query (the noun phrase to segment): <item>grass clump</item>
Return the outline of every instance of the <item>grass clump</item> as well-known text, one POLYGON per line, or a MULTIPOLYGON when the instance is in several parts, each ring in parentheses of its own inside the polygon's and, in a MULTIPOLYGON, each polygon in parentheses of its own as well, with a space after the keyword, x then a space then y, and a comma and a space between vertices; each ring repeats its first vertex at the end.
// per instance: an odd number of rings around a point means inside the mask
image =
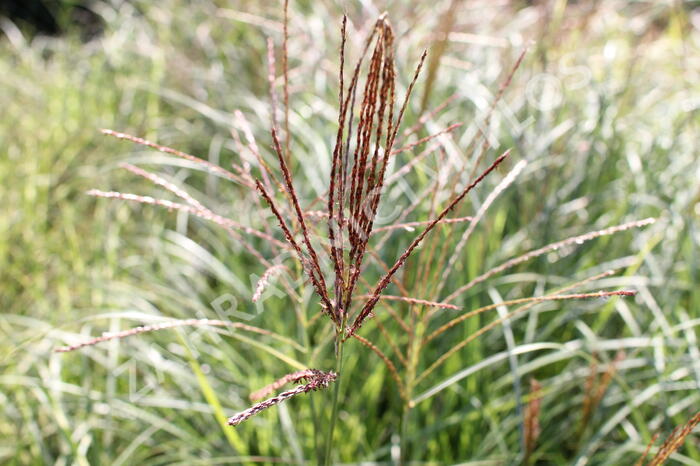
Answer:
MULTIPOLYGON (((671 178, 688 173, 691 120, 671 117, 673 129, 660 130, 650 119, 633 122, 635 107, 615 89, 638 93, 649 83, 618 71, 629 50, 617 42, 615 61, 590 63, 592 85, 584 92, 563 87, 557 100, 537 101, 540 79, 526 79, 535 72, 561 75, 563 67, 592 54, 572 47, 587 18, 600 27, 589 46, 595 55, 622 14, 643 19, 681 12, 589 11, 575 6, 565 11, 515 10, 474 27, 476 35, 448 33, 431 95, 438 105, 422 115, 409 100, 393 147, 387 156, 388 117, 378 138, 375 112, 368 136, 359 134, 363 112, 346 103, 351 91, 346 83, 338 100, 335 66, 330 67, 320 36, 337 48, 336 32, 305 20, 305 34, 298 33, 304 6, 285 14, 250 4, 233 13, 206 6, 191 15, 205 14, 192 48, 175 46, 153 61, 156 84, 145 94, 156 119, 130 111, 133 122, 98 124, 137 134, 202 156, 192 160, 175 153, 132 152, 125 168, 157 185, 145 194, 128 195, 126 178, 97 194, 163 206, 176 214, 143 208, 147 222, 133 220, 131 208, 120 203, 95 203, 107 212, 101 224, 126 226, 111 237, 121 284, 112 282, 105 301, 84 300, 93 306, 119 309, 82 324, 81 333, 100 334, 91 322, 108 324, 103 348, 83 348, 82 356, 46 357, 51 344, 7 373, 40 373, 32 383, 47 401, 31 402, 13 378, 9 393, 25 413, 10 413, 13 419, 59 414, 67 443, 42 421, 33 425, 50 441, 28 440, 32 456, 44 452, 78 462, 91 460, 212 462, 297 461, 324 457, 334 390, 338 389, 338 438, 332 455, 341 460, 468 459, 614 462, 632 450, 641 454, 653 431, 681 422, 692 372, 681 367, 692 350, 692 330, 681 316, 694 299, 689 283, 695 263, 673 259, 694 249, 685 232, 694 221, 668 220, 692 207, 692 195, 680 196, 637 164, 628 128, 644 128, 641 134, 678 133, 678 163, 664 171, 671 178), (244 397, 289 371, 282 381, 299 385, 279 395, 282 399, 329 384, 330 391, 293 401, 293 415, 283 403, 235 429, 225 425, 228 416, 249 406, 244 397), (550 18, 534 51, 522 56, 522 46, 484 50, 484 43, 512 28, 537 31, 503 21, 521 14, 550 18), (498 153, 505 142, 523 162, 505 162, 479 188, 465 194, 450 215, 441 215, 498 153), (252 23, 265 29, 236 51, 223 44, 222 56, 204 52, 203 43, 235 44, 235 31, 253 31, 252 23), (217 66, 189 73, 170 64, 173 56, 190 63, 207 59, 241 81, 215 80, 217 66), (640 291, 635 300, 598 299, 602 288, 640 291), (166 327, 191 327, 173 335, 153 333, 117 345, 119 337, 166 327), (569 413, 580 410, 580 440, 566 437, 569 413), (357 137, 337 140, 338 111, 349 105, 345 130, 357 137), (261 71, 266 48, 282 67, 282 73, 261 71), (639 218, 662 217, 662 224, 634 233, 639 218), (71 385, 51 388, 43 363, 71 385), (525 396, 521 380, 534 375, 541 386, 525 396), (253 63, 249 73, 230 73, 230 63, 253 63), (484 95, 457 87, 467 77, 476 89, 495 91, 484 95), (264 38, 269 33, 282 45, 282 60, 264 38), (93 421, 71 437, 70 428, 83 418, 93 421), (265 80, 281 98, 263 97, 265 80), (125 318, 147 325, 123 330, 125 318), (508 115, 516 115, 522 125, 505 125, 508 115), (589 299, 565 306, 567 296, 589 299), (157 239, 146 239, 150 220, 157 239), (217 28, 232 16, 236 26, 217 28), (268 199, 278 212, 266 215, 268 199), (163 188, 179 199, 163 199, 163 188), (120 431, 91 426, 119 425, 120 431), (157 174, 141 167, 157 164, 157 174), (334 349, 347 346, 342 359, 334 349), (621 346, 626 356, 614 360, 621 346)), ((356 102, 361 109, 368 80, 377 93, 373 111, 392 108, 389 91, 406 96, 412 73, 381 74, 390 53, 401 63, 419 62, 428 21, 416 22, 398 6, 390 15, 397 21, 394 48, 386 47, 390 32, 384 28, 382 50, 367 48, 381 75, 357 78, 356 102)), ((187 37, 167 37, 185 19, 150 9, 167 27, 153 26, 163 44, 187 44, 187 37)), ((376 30, 376 15, 349 11, 356 37, 376 30)), ((80 315, 80 304, 68 293, 65 317, 34 314, 53 325, 80 315)), ((636 150, 662 166, 668 148, 662 139, 636 150)), ((81 345, 87 338, 51 330, 52 339, 81 345)), ((459 9, 453 27, 464 30, 470 16, 459 9)), ((77 194, 95 185, 93 176, 76 189, 77 194)), ((349 62, 363 47, 346 50, 349 62)), ((650 53, 642 58, 655 63, 664 61, 650 53)), ((656 110, 657 96, 644 104, 656 110)), ((696 455, 690 445, 679 455, 696 455)))
MULTIPOLYGON (((339 377, 343 375, 343 346, 353 337, 378 355, 393 377, 404 405, 404 424, 417 400, 412 400, 414 387, 451 355, 480 335, 540 302, 615 296, 634 296, 634 291, 607 291, 517 299, 477 309, 453 319, 426 336, 421 332, 430 327, 432 313, 421 309, 459 307, 407 296, 405 284, 395 283, 405 295, 388 297, 415 307, 407 326, 405 318, 391 313, 398 322, 403 322, 408 342, 403 352, 394 345, 390 333, 383 331, 383 337, 407 370, 405 380, 391 360, 376 344, 357 334, 364 321, 373 315, 384 291, 428 234, 452 212, 471 191, 507 158, 509 151, 496 158, 484 172, 456 193, 412 241, 389 268, 369 246, 385 185, 387 167, 392 156, 433 139, 444 132, 429 136, 396 151, 394 146, 411 93, 420 73, 426 53, 421 58, 402 105, 394 118, 396 86, 394 55, 394 32, 385 15, 377 20, 354 70, 348 88, 344 89, 344 72, 346 19, 343 20, 340 71, 338 131, 333 151, 329 186, 326 198, 327 212, 319 212, 327 221, 327 237, 312 230, 294 185, 289 165, 293 161, 288 120, 289 110, 286 35, 283 52, 284 73, 285 145, 280 142, 276 118, 274 50, 268 41, 269 79, 271 87, 273 147, 281 173, 281 179, 270 169, 251 138, 248 149, 259 161, 260 178, 256 178, 249 166, 233 163, 235 173, 197 157, 133 136, 104 129, 105 134, 137 143, 200 165, 204 170, 250 188, 253 184, 273 214, 287 243, 281 243, 266 232, 243 226, 234 220, 217 215, 185 191, 156 175, 130 165, 124 167, 148 179, 184 200, 187 205, 160 199, 117 192, 89 191, 91 195, 151 204, 195 215, 223 226, 268 268, 264 275, 283 264, 272 265, 237 232, 265 240, 279 249, 291 249, 318 299, 322 314, 326 314, 335 328, 334 344, 336 361, 334 373, 310 368, 284 377, 271 385, 278 389, 288 381, 307 383, 261 402, 229 418, 227 424, 234 426, 264 410, 296 395, 326 387, 335 382, 323 461, 328 465, 332 459, 334 427, 338 413, 339 377), (529 304, 481 328, 470 337, 456 344, 421 374, 416 373, 419 367, 418 353, 421 347, 464 320, 495 308, 525 303, 529 304), (366 257, 375 259, 386 271, 367 296, 356 293, 366 257), (363 59, 372 49, 358 111, 355 106, 363 59), (282 210, 271 193, 278 190, 289 204, 282 210), (365 301, 353 310, 353 302, 365 301), (285 209, 291 218, 284 218, 285 209)), ((486 279, 520 263, 570 244, 581 244, 594 238, 653 223, 649 218, 564 240, 526 254, 492 269, 447 296, 447 302, 486 279)), ((149 326, 109 335, 59 349, 64 352, 111 340, 177 326, 202 325, 225 325, 225 322, 201 319, 149 326)), ((520 164, 496 189, 477 214, 469 219, 470 225, 456 246, 460 250, 494 198, 513 181, 524 165, 520 164)), ((433 272, 442 270, 442 278, 446 280, 455 264, 454 260, 447 261, 444 247, 438 254, 435 271, 422 267, 426 282, 430 284, 433 272)), ((229 323, 233 327, 270 335, 274 333, 243 324, 229 323)), ((402 458, 406 458, 405 437, 401 442, 402 458)), ((497 100, 512 78, 512 72, 502 87, 497 100)), ((441 285, 433 292, 437 297, 442 289, 441 285)), ((455 182, 459 182, 462 173, 458 171, 455 182)), ((521 55, 514 68, 523 60, 521 55)), ((489 147, 483 143, 483 153, 489 147)), ((481 153, 476 164, 484 157, 481 153)))

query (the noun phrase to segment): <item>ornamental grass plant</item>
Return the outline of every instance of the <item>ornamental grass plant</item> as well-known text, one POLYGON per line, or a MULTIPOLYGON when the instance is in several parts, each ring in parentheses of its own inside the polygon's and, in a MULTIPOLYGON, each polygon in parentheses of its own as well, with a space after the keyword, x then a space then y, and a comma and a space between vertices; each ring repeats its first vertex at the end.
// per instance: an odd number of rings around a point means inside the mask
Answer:
MULTIPOLYGON (((301 323, 324 319, 331 323, 334 368, 308 368, 284 376, 251 395, 252 400, 260 399, 290 383, 298 386, 262 401, 227 419, 228 426, 237 426, 251 417, 294 396, 332 386, 332 400, 327 423, 316 420, 325 441, 319 463, 331 464, 341 382, 345 378, 345 390, 352 390, 353 379, 343 368, 345 346, 353 339, 373 352, 395 381, 394 391, 401 400, 400 463, 410 458, 406 440, 413 405, 434 393, 417 394, 418 385, 453 355, 480 336, 499 325, 510 325, 511 321, 540 302, 635 296, 632 290, 600 290, 578 294, 573 291, 616 273, 615 269, 602 272, 538 296, 505 300, 468 311, 452 303, 456 298, 491 277, 544 254, 601 237, 654 223, 651 217, 560 240, 511 259, 444 294, 470 236, 497 197, 519 176, 527 164, 523 161, 514 164, 471 217, 452 217, 470 192, 510 157, 510 149, 488 163, 490 143, 484 138, 473 166, 452 167, 453 173, 438 173, 418 202, 430 203, 430 217, 419 222, 402 223, 416 206, 412 204, 399 213, 396 222, 374 230, 387 182, 400 183, 413 167, 409 163, 389 174, 387 167, 399 154, 419 148, 462 126, 462 121, 424 137, 409 139, 419 131, 428 114, 419 118, 416 126, 402 130, 403 119, 428 53, 424 51, 399 106, 394 48, 395 34, 386 13, 377 19, 345 84, 347 18, 343 17, 339 55, 337 132, 332 150, 328 186, 323 196, 302 201, 294 183, 295 150, 289 124, 288 5, 285 1, 282 55, 283 99, 281 112, 278 108, 274 43, 268 40, 268 60, 271 113, 270 130, 275 166, 257 143, 241 113, 235 115, 242 123, 247 143, 233 129, 241 160, 232 162, 232 171, 193 155, 134 136, 108 129, 101 132, 183 159, 216 176, 258 192, 258 206, 268 206, 273 219, 258 230, 210 210, 185 190, 156 174, 126 163, 124 169, 143 177, 181 199, 185 203, 121 192, 89 191, 92 196, 149 204, 203 218, 222 227, 265 267, 251 300, 257 303, 274 273, 289 293, 290 301, 299 300, 307 283, 312 287, 317 303, 301 323), (468 319, 499 308, 501 315, 463 339, 452 340, 441 358, 427 362, 420 357, 422 348, 468 319), (393 263, 382 260, 379 250, 394 235, 408 230, 413 238, 393 263), (435 228, 457 229, 466 224, 454 248, 428 239, 435 228), (374 321, 381 333, 375 341, 359 335, 366 321, 374 321), (414 284, 402 270, 415 254, 414 284), (396 325, 392 330, 373 316, 385 312, 396 325), (381 272, 373 285, 364 270, 371 267, 381 272), (267 251, 250 242, 251 238, 267 242, 267 251), (476 176, 471 176, 484 160, 488 166, 476 176), (242 158, 245 150, 252 156, 253 164, 242 158), (397 290, 397 295, 384 294, 389 286, 397 290)), ((217 326, 270 336, 282 342, 289 337, 243 323, 208 319, 184 319, 112 333, 56 350, 64 353, 107 341, 175 327, 217 326)), ((522 51, 489 108, 493 111, 526 54, 522 51)), ((524 440, 526 457, 532 452, 533 426, 524 440)), ((529 407, 528 416, 534 419, 537 408, 529 407)), ((438 159, 438 169, 447 161, 438 159)))
POLYGON ((159 4, 101 2, 106 33, 85 44, 13 40, 4 80, 23 97, 6 106, 11 124, 0 129, 10 157, 0 167, 4 175, 7 244, 0 297, 8 311, 0 320, 4 334, 0 428, 0 460, 69 464, 382 463, 489 461, 503 463, 614 464, 694 460, 700 457, 691 441, 696 400, 694 255, 696 119, 692 110, 694 33, 689 9, 614 2, 589 5, 443 2, 385 7, 371 2, 340 8, 331 3, 272 5, 243 1, 234 5, 173 0, 159 4))

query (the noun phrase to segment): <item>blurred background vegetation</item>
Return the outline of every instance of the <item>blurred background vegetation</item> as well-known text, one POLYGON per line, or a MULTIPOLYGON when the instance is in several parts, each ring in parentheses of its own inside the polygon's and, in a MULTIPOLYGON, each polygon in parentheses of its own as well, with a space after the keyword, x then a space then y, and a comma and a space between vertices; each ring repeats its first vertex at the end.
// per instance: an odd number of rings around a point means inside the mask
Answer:
MULTIPOLYGON (((292 370, 275 353, 301 360, 328 340, 303 341, 299 320, 283 296, 266 299, 263 310, 249 302, 255 280, 265 269, 219 228, 175 213, 88 197, 84 191, 93 188, 162 196, 157 188, 118 169, 124 160, 149 167, 192 191, 204 204, 245 224, 261 224, 260 212, 249 191, 192 169, 191 165, 98 134, 104 127, 153 139, 228 167, 238 154, 230 132, 236 109, 246 114, 264 151, 269 147, 269 101, 266 80, 266 37, 281 45, 282 6, 276 2, 205 0, 122 1, 44 2, 4 3, 0 25, 0 417, 0 462, 7 464, 216 464, 260 462, 314 463, 314 431, 309 412, 325 405, 326 393, 295 400, 236 429, 219 426, 221 418, 247 407, 249 392, 292 370), (204 329, 152 334, 64 355, 51 353, 55 346, 169 317, 218 317, 213 301, 230 294, 254 317, 252 323, 297 339, 303 350, 204 329)), ((410 458, 436 463, 633 464, 656 432, 666 433, 687 420, 700 406, 700 356, 695 328, 700 324, 700 154, 700 4, 696 1, 477 1, 290 1, 290 64, 291 120, 297 181, 309 200, 323 193, 335 131, 339 27, 343 12, 350 17, 350 50, 355 57, 369 25, 386 9, 397 33, 399 74, 405 87, 423 48, 431 49, 429 70, 420 80, 404 126, 413 126, 422 112, 457 94, 448 107, 426 125, 430 133, 455 122, 464 123, 442 150, 474 163, 469 148, 503 80, 525 45, 532 45, 493 117, 491 159, 507 147, 530 164, 512 188, 502 195, 471 238, 451 290, 511 256, 575 234, 649 216, 660 219, 653 227, 602 239, 532 261, 496 278, 458 302, 469 309, 491 303, 496 297, 526 297, 615 266, 623 272, 601 285, 639 290, 635 299, 539 306, 526 317, 466 347, 420 386, 416 394, 443 387, 417 404, 409 426, 410 458), (523 405, 531 377, 541 384, 540 433, 528 459, 522 457, 523 405), (590 408, 597 373, 604 393, 590 408), (513 395, 517 384, 524 386, 522 400, 513 395), (517 366, 502 356, 517 354, 517 366)), ((348 362, 336 455, 342 462, 391 462, 398 431, 395 385, 375 355, 357 345, 348 362)), ((672 459, 679 464, 700 464, 700 447, 692 437, 672 459)), ((399 255, 409 236, 401 235, 380 251, 387 261, 399 255)), ((455 342, 438 342, 424 350, 426 362, 435 360, 455 342)), ((417 192, 428 183, 430 170, 417 171, 410 185, 417 192)), ((486 188, 460 210, 471 215, 488 192, 486 188)), ((400 205, 411 202, 398 190, 386 198, 400 205)), ((463 338, 491 319, 465 324, 463 338)), ((418 208, 413 219, 426 220, 430 208, 418 208)), ((440 241, 457 241, 444 230, 440 241)), ((368 336, 381 338, 369 323, 368 336)))

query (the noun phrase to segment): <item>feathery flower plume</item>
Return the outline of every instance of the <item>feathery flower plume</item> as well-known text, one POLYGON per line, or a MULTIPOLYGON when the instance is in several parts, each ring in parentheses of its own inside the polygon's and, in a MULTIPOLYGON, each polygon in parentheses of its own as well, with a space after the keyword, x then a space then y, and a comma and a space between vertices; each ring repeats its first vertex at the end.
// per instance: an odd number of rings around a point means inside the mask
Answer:
POLYGON ((333 372, 314 371, 313 374, 306 374, 304 378, 308 380, 307 384, 299 386, 297 388, 283 392, 278 395, 256 404, 245 410, 232 416, 227 420, 227 424, 231 426, 236 426, 253 416, 264 410, 269 408, 300 394, 325 388, 337 378, 337 374, 333 372))
POLYGON ((643 466, 650 451, 659 436, 659 433, 655 433, 657 434, 654 434, 649 442, 646 447, 642 455, 635 464, 634 466, 643 466))
POLYGON ((231 228, 239 230, 262 239, 283 248, 287 248, 286 244, 265 233, 243 225, 231 219, 219 215, 206 208, 198 208, 162 199, 158 199, 148 196, 142 196, 129 193, 113 192, 107 192, 95 189, 87 191, 87 195, 104 198, 118 199, 159 206, 171 210, 177 210, 186 212, 217 224, 225 228, 231 228))
POLYGON ((590 372, 584 384, 584 398, 582 406, 582 412, 578 438, 582 438, 585 430, 593 414, 598 407, 617 371, 617 366, 626 356, 624 351, 619 350, 614 359, 607 367, 602 376, 599 376, 597 360, 595 358, 590 366, 590 372))
MULTIPOLYGON (((658 466, 664 464, 674 452, 680 448, 688 435, 690 435, 698 424, 700 424, 700 412, 698 412, 684 425, 681 427, 676 427, 661 446, 655 455, 648 464, 648 466, 658 466)), ((646 457, 646 453, 641 459, 642 460, 646 457)))
POLYGON ((460 127, 464 125, 461 123, 454 123, 445 129, 433 134, 420 139, 403 147, 396 149, 392 151, 392 156, 402 152, 410 150, 419 145, 423 144, 436 138, 444 134, 447 134, 460 127))
POLYGON ((530 378, 530 400, 525 408, 524 417, 525 457, 526 459, 525 464, 529 464, 528 460, 535 448, 541 432, 540 424, 539 420, 541 408, 542 386, 535 378, 530 378))
POLYGON ((185 191, 177 186, 158 175, 149 172, 133 165, 126 163, 120 165, 125 169, 137 175, 144 177, 155 184, 163 187, 177 196, 184 200, 190 205, 196 209, 203 210, 207 210, 204 206, 185 191))
POLYGON ((442 301, 448 302, 453 300, 458 296, 472 287, 505 270, 552 251, 575 244, 579 245, 596 238, 609 235, 634 228, 638 228, 652 224, 657 220, 653 218, 649 218, 641 220, 630 222, 577 236, 568 238, 545 246, 509 260, 498 266, 477 277, 466 284, 460 287, 442 301))
POLYGON ((420 235, 418 235, 386 275, 380 281, 373 292, 371 297, 359 313, 348 332, 348 336, 352 336, 367 318, 379 299, 379 296, 389 283, 392 277, 400 267, 401 268, 410 255, 425 237, 438 223, 442 219, 477 185, 503 161, 508 156, 510 151, 507 151, 499 157, 476 179, 465 188, 459 195, 455 197, 445 209, 440 213, 436 219, 432 221, 420 235))
POLYGON ((152 142, 142 138, 119 132, 108 129, 102 129, 101 132, 106 135, 125 140, 152 148, 161 152, 176 156, 192 162, 210 172, 245 186, 251 187, 250 183, 231 172, 215 164, 200 158, 169 147, 152 142))
POLYGON ((411 127, 406 129, 403 134, 405 138, 406 137, 416 132, 425 125, 426 122, 433 118, 459 97, 459 93, 454 93, 429 112, 420 117, 417 123, 411 127))
MULTIPOLYGON (((305 252, 294 238, 271 195, 260 182, 256 183, 259 192, 269 205, 282 229, 286 240, 295 251, 321 300, 322 307, 335 323, 339 333, 345 333, 345 323, 372 233, 390 156, 394 153, 392 149, 411 94, 427 54, 422 56, 395 120, 394 116, 396 76, 394 66, 394 32, 384 14, 377 21, 354 70, 348 89, 344 88, 344 68, 347 19, 343 18, 340 54, 339 126, 333 151, 329 191, 327 199, 328 217, 328 235, 330 242, 330 257, 335 275, 333 287, 335 298, 331 300, 318 254, 311 242, 309 232, 293 181, 291 173, 274 124, 272 130, 274 148, 283 177, 285 192, 300 227, 305 252), (373 42, 356 129, 353 132, 354 101, 358 86, 361 66, 373 42), (350 139, 355 139, 354 151, 350 153, 350 139), (344 242, 349 241, 349 250, 345 251, 344 242)), ((438 135, 434 135, 400 149, 405 151, 438 135)), ((444 215, 427 226, 428 231, 443 219, 444 215)), ((368 308, 361 313, 363 320, 372 310, 368 308)), ((460 125, 453 125, 439 134, 451 131, 460 125)))
POLYGON ((277 274, 282 272, 286 267, 280 264, 277 264, 267 269, 258 281, 256 287, 254 294, 252 298, 252 302, 257 302, 261 298, 263 293, 269 284, 272 277, 277 274))
POLYGON ((254 401, 264 398, 285 385, 292 383, 297 383, 301 381, 309 380, 315 377, 318 377, 320 371, 313 369, 305 369, 307 370, 298 371, 284 376, 272 383, 250 394, 249 398, 254 401))
MULTIPOLYGON (((403 229, 409 231, 414 231, 415 227, 428 225, 433 221, 417 221, 413 222, 409 222, 397 224, 389 225, 382 227, 375 228, 372 234, 399 229, 403 229)), ((442 224, 452 224, 456 223, 469 222, 473 220, 473 217, 469 216, 464 216, 466 217, 448 218, 442 219, 437 223, 442 224)))
POLYGON ((440 334, 467 319, 487 311, 495 309, 500 306, 507 305, 505 306, 529 303, 537 303, 551 301, 584 300, 584 299, 605 298, 615 296, 630 297, 636 295, 636 291, 622 290, 617 291, 601 291, 590 293, 569 294, 567 295, 557 294, 515 299, 489 305, 476 309, 454 319, 437 329, 426 338, 427 342, 433 340, 440 334))
POLYGON ((522 313, 537 303, 548 301, 559 301, 584 299, 605 298, 613 296, 620 296, 625 297, 634 296, 637 292, 624 290, 607 292, 601 291, 593 293, 585 293, 569 295, 561 295, 556 292, 551 295, 539 297, 517 299, 487 306, 477 309, 457 318, 441 327, 428 336, 425 340, 426 343, 432 340, 442 333, 467 318, 474 316, 503 305, 507 306, 522 303, 526 304, 483 326, 478 330, 445 352, 434 362, 417 378, 417 382, 425 378, 447 360, 451 356, 482 335, 506 321, 522 313))
MULTIPOLYGON (((404 302, 409 304, 416 305, 439 308, 444 309, 459 310, 462 308, 452 304, 436 302, 415 298, 401 296, 385 295, 381 295, 380 300, 399 301, 404 302)), ((360 300, 367 299, 371 298, 371 295, 359 295, 361 296, 356 296, 352 299, 360 300)))
POLYGON ((476 226, 484 216, 486 212, 500 194, 508 188, 515 180, 527 165, 526 160, 521 160, 515 166, 503 179, 487 197, 470 223, 466 231, 464 232, 451 254, 450 260, 443 271, 436 294, 439 294, 447 280, 451 271, 454 267, 476 226))
MULTIPOLYGON (((105 332, 100 336, 81 343, 57 348, 53 352, 68 352, 116 339, 121 339, 145 333, 186 326, 213 326, 234 328, 269 336, 279 336, 273 332, 256 327, 241 323, 209 319, 186 319, 172 321, 156 324, 136 327, 131 329, 118 332, 105 332)), ((286 338, 280 337, 286 341, 286 338)))

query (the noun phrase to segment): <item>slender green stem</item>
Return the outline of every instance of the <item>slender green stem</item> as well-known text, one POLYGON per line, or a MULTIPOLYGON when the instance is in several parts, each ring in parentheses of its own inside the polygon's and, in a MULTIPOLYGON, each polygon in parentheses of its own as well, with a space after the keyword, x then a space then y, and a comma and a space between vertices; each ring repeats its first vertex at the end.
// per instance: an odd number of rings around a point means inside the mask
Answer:
POLYGON ((406 463, 408 456, 408 429, 412 407, 410 400, 414 389, 416 377, 416 372, 419 361, 419 354, 427 325, 427 313, 422 314, 419 320, 414 312, 411 318, 411 332, 409 336, 409 348, 406 356, 408 363, 406 368, 405 389, 406 396, 400 422, 399 441, 400 454, 399 455, 399 465, 402 466, 406 463))
MULTIPOLYGON (((313 439, 314 449, 317 458, 321 458, 323 454, 323 449, 322 442, 318 440, 321 433, 320 428, 322 424, 319 420, 319 416, 315 404, 315 397, 311 396, 307 398, 309 401, 313 426, 313 439)), ((308 327, 308 320, 306 317, 306 312, 300 312, 300 330, 306 351, 307 349, 307 363, 308 367, 315 367, 314 355, 312 351, 307 327, 308 327)), ((301 360, 301 354, 299 358, 301 360)))
POLYGON ((325 458, 323 464, 327 466, 331 464, 331 460, 333 441, 333 435, 338 412, 338 404, 343 362, 343 348, 342 333, 338 335, 336 342, 336 364, 335 371, 337 375, 337 378, 334 385, 331 416, 330 418, 326 443, 326 447, 325 458))
POLYGON ((313 440, 316 457, 320 459, 324 453, 323 448, 322 442, 319 441, 320 427, 319 417, 316 408, 313 396, 308 398, 310 405, 313 423, 313 440))
POLYGON ((406 463, 407 459, 408 451, 408 432, 409 418, 411 411, 411 406, 405 405, 402 413, 400 425, 399 450, 400 448, 399 459, 399 465, 402 466, 406 463))

